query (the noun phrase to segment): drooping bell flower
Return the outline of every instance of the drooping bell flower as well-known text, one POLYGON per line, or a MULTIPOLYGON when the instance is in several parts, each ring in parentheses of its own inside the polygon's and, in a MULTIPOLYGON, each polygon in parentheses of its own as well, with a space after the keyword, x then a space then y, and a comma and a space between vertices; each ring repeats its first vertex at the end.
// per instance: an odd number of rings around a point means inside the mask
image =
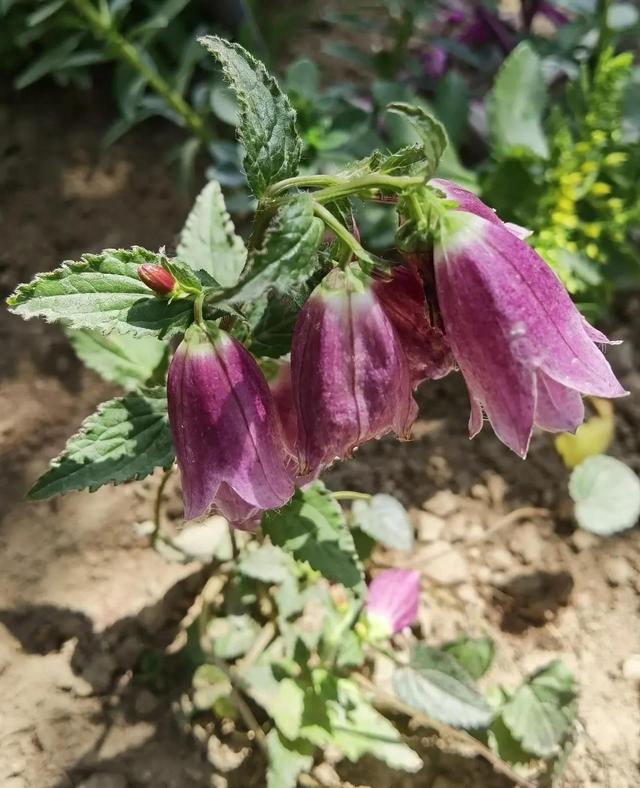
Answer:
POLYGON ((424 285, 416 267, 411 261, 394 267, 389 278, 382 277, 376 280, 374 286, 375 293, 387 316, 396 331, 406 355, 414 388, 424 380, 442 378, 454 368, 455 362, 445 336, 433 317, 425 297, 424 285))
POLYGON ((249 352, 231 336, 219 329, 210 335, 195 323, 187 331, 171 362, 167 383, 169 417, 182 484, 186 520, 199 517, 213 508, 239 524, 255 519, 256 512, 281 506, 292 496, 293 488, 292 473, 286 468, 286 456, 281 427, 272 396, 262 372, 249 352))
POLYGON ((414 570, 390 569, 382 572, 375 577, 368 587, 367 601, 365 608, 370 629, 374 636, 385 637, 395 634, 410 626, 415 622, 418 610, 420 586, 420 573, 414 570))
POLYGON ((468 388, 471 402, 470 435, 475 436, 482 427, 484 411, 498 437, 520 456, 526 456, 533 425, 552 431, 574 432, 584 418, 583 394, 605 397, 621 396, 625 394, 605 358, 595 343, 606 341, 605 337, 590 326, 579 313, 562 284, 546 263, 492 212, 493 218, 465 210, 459 200, 459 209, 451 212, 444 222, 434 248, 436 289, 447 338, 468 388))
POLYGON ((298 418, 298 454, 301 477, 311 478, 336 459, 349 456, 354 448, 372 438, 378 438, 390 432, 406 437, 418 411, 413 399, 409 367, 401 342, 375 293, 372 279, 353 267, 344 271, 334 269, 313 292, 300 313, 294 331, 291 356, 293 396, 298 418))

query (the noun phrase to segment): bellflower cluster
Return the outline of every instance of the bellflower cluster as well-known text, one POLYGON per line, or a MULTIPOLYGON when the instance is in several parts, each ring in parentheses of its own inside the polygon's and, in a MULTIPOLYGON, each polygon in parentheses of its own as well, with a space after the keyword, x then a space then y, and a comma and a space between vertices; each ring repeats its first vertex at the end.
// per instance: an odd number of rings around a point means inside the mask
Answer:
MULTIPOLYGON (((583 394, 612 398, 625 394, 598 346, 609 341, 584 320, 554 273, 525 241, 528 230, 503 221, 475 195, 444 179, 431 179, 426 197, 435 203, 436 220, 424 249, 405 254, 404 262, 388 270, 363 271, 356 260, 332 269, 313 291, 299 313, 293 334, 290 359, 278 361, 269 383, 249 350, 220 328, 196 325, 189 328, 171 363, 168 376, 169 417, 184 489, 185 517, 194 518, 213 510, 223 513, 236 527, 255 528, 263 510, 283 506, 296 488, 312 480, 336 460, 348 457, 364 442, 391 433, 407 439, 418 411, 412 392, 422 381, 441 378, 458 368, 464 378, 471 402, 470 437, 480 432, 485 414, 499 439, 524 458, 534 426, 550 431, 574 431, 584 420, 583 394)), ((169 292, 171 283, 158 271, 144 270, 139 275, 158 292, 169 292)))

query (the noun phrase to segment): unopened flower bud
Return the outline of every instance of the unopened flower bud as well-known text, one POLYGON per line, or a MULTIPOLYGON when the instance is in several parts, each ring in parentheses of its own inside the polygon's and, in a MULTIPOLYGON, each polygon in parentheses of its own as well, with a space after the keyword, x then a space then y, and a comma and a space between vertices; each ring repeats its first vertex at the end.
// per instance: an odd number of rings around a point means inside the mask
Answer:
POLYGON ((138 276, 142 282, 159 295, 168 295, 173 291, 176 285, 176 281, 172 274, 161 266, 156 264, 144 264, 138 267, 138 276))
POLYGON ((370 630, 374 636, 386 637, 399 632, 406 627, 410 626, 415 622, 418 610, 420 586, 420 576, 418 572, 413 570, 391 569, 380 572, 369 585, 366 609, 370 630))

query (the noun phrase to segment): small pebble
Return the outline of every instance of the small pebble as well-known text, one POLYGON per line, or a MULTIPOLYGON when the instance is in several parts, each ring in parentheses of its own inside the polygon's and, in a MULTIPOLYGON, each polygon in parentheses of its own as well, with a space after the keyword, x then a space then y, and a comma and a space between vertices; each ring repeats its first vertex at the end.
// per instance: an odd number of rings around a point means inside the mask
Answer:
POLYGON ((465 557, 458 551, 445 542, 434 542, 421 552, 422 564, 420 568, 423 575, 439 585, 458 585, 469 578, 469 568, 465 557))
POLYGON ((634 573, 632 568, 628 561, 621 556, 607 558, 604 562, 603 567, 605 575, 609 583, 613 586, 619 586, 627 584, 633 577, 634 573))
POLYGON ((574 548, 580 552, 595 547, 599 542, 599 538, 595 535, 582 529, 578 528, 573 534, 571 538, 574 548))
POLYGON ((512 567, 514 563, 513 558, 509 551, 505 548, 500 546, 495 546, 485 551, 484 556, 484 562, 490 569, 497 570, 506 570, 512 567))
POLYGON ((414 509, 411 513, 413 522, 416 528, 418 540, 424 542, 433 542, 440 538, 445 527, 445 519, 425 511, 414 509))
POLYGON ((451 490, 443 490, 438 492, 430 498, 424 501, 422 505, 424 509, 440 517, 446 517, 458 510, 459 503, 459 499, 451 490))
POLYGON ((622 673, 625 679, 640 682, 640 654, 631 654, 624 662, 622 666, 622 673))
POLYGON ((544 544, 539 527, 532 523, 523 523, 515 528, 509 540, 509 546, 512 552, 517 555, 527 564, 539 564, 542 560, 544 544))

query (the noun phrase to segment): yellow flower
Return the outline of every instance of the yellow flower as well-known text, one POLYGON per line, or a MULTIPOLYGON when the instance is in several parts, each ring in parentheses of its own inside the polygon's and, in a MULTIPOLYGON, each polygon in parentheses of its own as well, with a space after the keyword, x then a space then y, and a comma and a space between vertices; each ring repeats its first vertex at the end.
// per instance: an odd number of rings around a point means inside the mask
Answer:
POLYGON ((585 161, 581 166, 580 170, 586 174, 589 174, 596 171, 598 168, 597 164, 593 161, 585 161))
POLYGON ((627 161, 628 157, 627 153, 623 152, 613 152, 606 155, 604 159, 605 165, 613 167, 619 166, 627 161))
POLYGON ((591 140, 596 144, 604 144, 607 140, 607 135, 604 131, 598 130, 594 130, 591 135, 591 140))
POLYGON ((585 250, 587 256, 591 259, 597 259, 599 251, 598 247, 595 243, 591 242, 586 245, 585 250))
POLYGON ((591 190, 592 194, 596 196, 605 196, 611 193, 611 187, 609 184, 602 182, 597 182, 593 184, 591 190))
POLYGON ((577 217, 573 214, 564 213, 559 211, 554 211, 551 218, 554 223, 570 229, 574 229, 577 227, 578 223, 577 217))
POLYGON ((590 238, 596 239, 600 237, 602 230, 601 224, 594 223, 584 224, 583 230, 585 235, 590 238))
POLYGON ((607 201, 607 205, 613 213, 618 213, 623 210, 624 204, 622 199, 613 197, 607 201))

